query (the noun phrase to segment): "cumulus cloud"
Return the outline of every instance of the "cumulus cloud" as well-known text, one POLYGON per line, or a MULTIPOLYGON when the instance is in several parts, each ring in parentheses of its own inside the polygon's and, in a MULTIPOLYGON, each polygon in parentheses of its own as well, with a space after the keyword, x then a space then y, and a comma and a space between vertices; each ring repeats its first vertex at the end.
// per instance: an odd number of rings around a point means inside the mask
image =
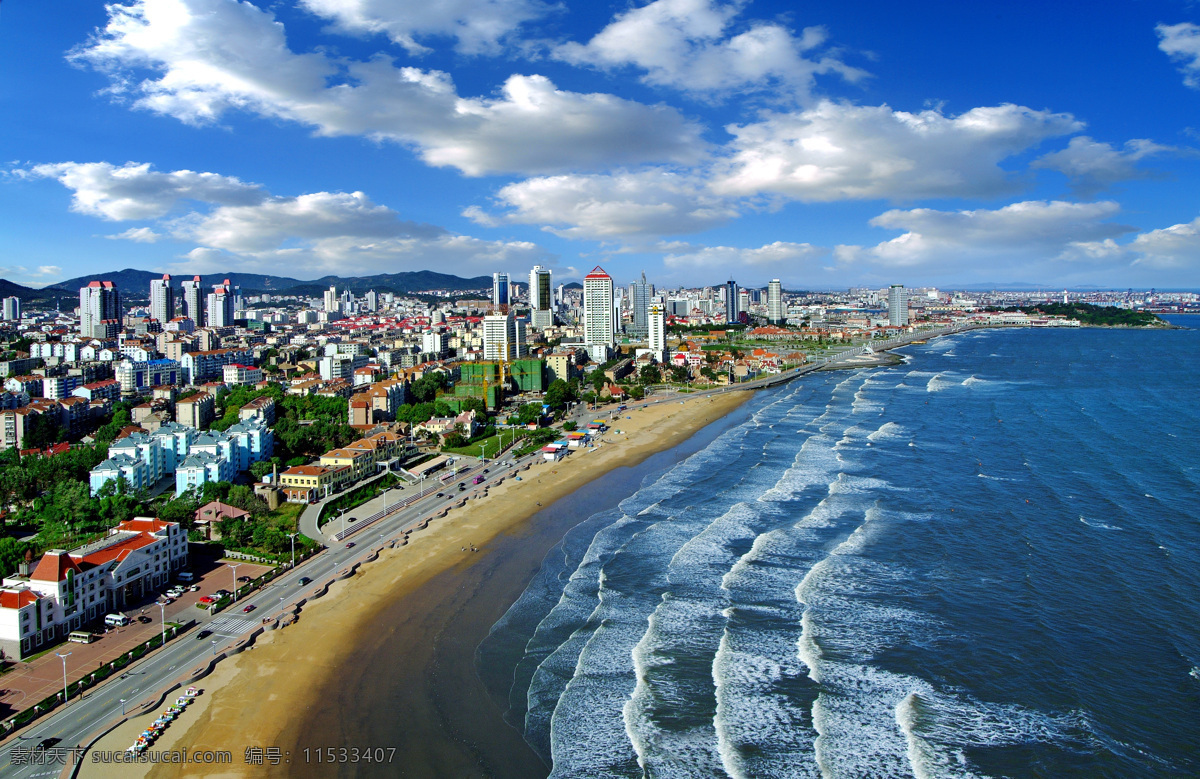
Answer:
POLYGON ((302 6, 312 13, 333 22, 336 29, 353 34, 383 34, 413 55, 429 52, 428 48, 418 42, 419 38, 451 38, 455 40, 455 49, 462 54, 493 53, 500 49, 500 42, 525 22, 541 17, 550 10, 548 6, 537 0, 440 0, 434 3, 423 0, 301 0, 302 6))
POLYGON ((186 255, 188 263, 204 272, 227 268, 231 265, 276 273, 284 262, 289 273, 302 277, 336 273, 343 275, 450 266, 478 273, 496 263, 547 263, 551 260, 536 243, 488 241, 452 233, 441 227, 402 219, 396 211, 372 201, 364 192, 318 192, 292 196, 273 195, 257 184, 248 184, 214 174, 187 171, 159 172, 144 164, 129 163, 121 168, 104 163, 37 165, 24 174, 54 178, 74 190, 73 202, 86 201, 91 207, 76 210, 113 221, 156 219, 154 226, 134 227, 110 237, 143 242, 170 239, 199 244, 186 255), (193 202, 193 211, 172 214, 172 207, 183 198, 193 202), (77 170, 87 171, 87 175, 70 175, 77 170))
POLYGON ((844 245, 835 248, 835 258, 843 264, 863 263, 884 267, 950 267, 965 269, 987 262, 989 270, 1004 273, 1003 263, 1013 266, 1044 263, 1052 260, 1069 258, 1081 244, 1097 244, 1134 231, 1133 227, 1109 222, 1121 210, 1116 202, 1079 203, 1059 201, 1025 201, 992 210, 943 211, 925 208, 888 211, 871 220, 872 226, 905 231, 901 235, 872 247, 844 245))
POLYGON ((666 86, 693 93, 720 93, 777 87, 803 98, 811 91, 815 75, 833 73, 853 82, 866 74, 846 64, 831 53, 818 53, 828 36, 822 27, 806 27, 798 37, 778 23, 756 22, 736 34, 730 29, 745 6, 745 2, 721 3, 711 0, 655 0, 649 4, 623 12, 586 44, 572 42, 556 47, 551 56, 571 63, 609 69, 631 66, 645 71, 641 80, 657 86, 666 86))
POLYGON ((638 236, 699 232, 737 217, 738 211, 725 200, 708 193, 699 176, 660 169, 607 175, 567 175, 530 179, 505 186, 497 194, 497 201, 511 210, 495 216, 474 206, 463 213, 480 224, 491 225, 510 223, 547 225, 546 229, 566 238, 602 240, 638 236))
POLYGON ((1079 136, 1071 139, 1066 149, 1044 155, 1033 162, 1030 167, 1057 170, 1070 177, 1075 191, 1082 196, 1089 196, 1122 181, 1150 177, 1152 173, 1139 169, 1136 165, 1143 159, 1153 155, 1177 151, 1172 147, 1160 145, 1148 139, 1134 139, 1126 142, 1122 151, 1107 143, 1099 142, 1087 136, 1079 136))
POLYGON ((198 125, 213 123, 234 110, 311 126, 321 136, 357 135, 411 146, 430 165, 455 167, 469 175, 508 172, 542 174, 577 168, 596 169, 654 161, 693 163, 704 153, 700 127, 666 105, 651 106, 607 94, 586 94, 561 90, 543 76, 510 75, 496 97, 461 97, 448 73, 397 66, 381 55, 366 61, 335 58, 321 52, 295 53, 289 48, 282 25, 269 13, 239 0, 135 0, 130 5, 108 5, 109 23, 69 55, 72 61, 110 75, 112 95, 132 101, 134 106, 198 125))
POLYGON ((916 113, 896 111, 887 106, 859 106, 823 101, 809 110, 771 115, 759 123, 729 126, 731 156, 718 169, 712 186, 717 192, 735 195, 779 195, 805 201, 879 198, 901 200, 935 197, 990 197, 1014 190, 1015 181, 999 163, 1050 138, 1079 132, 1083 125, 1068 114, 1040 111, 1009 104, 992 107, 978 107, 957 116, 947 116, 935 109, 916 113))
POLYGON ((800 275, 801 265, 828 255, 828 249, 803 243, 777 241, 758 248, 739 248, 723 246, 705 247, 678 254, 669 254, 664 257, 664 264, 669 268, 684 269, 721 270, 736 273, 739 269, 788 275, 800 275))
POLYGON ((147 226, 138 228, 130 228, 118 234, 108 235, 104 237, 113 240, 127 240, 139 243, 153 243, 158 241, 164 237, 147 226))
POLYGON ((119 167, 106 162, 92 163, 65 162, 53 164, 36 165, 26 170, 17 171, 18 175, 36 178, 54 178, 73 191, 71 208, 74 212, 100 217, 113 222, 155 218, 167 214, 182 200, 235 205, 261 202, 265 194, 260 186, 244 183, 235 177, 185 170, 170 172, 151 171, 148 163, 128 163, 119 167))
POLYGON ((33 270, 21 265, 0 266, 0 277, 28 287, 39 288, 46 286, 52 283, 62 275, 61 267, 53 265, 42 265, 33 270))
POLYGON ((1153 230, 1139 235, 1132 241, 1129 247, 1136 255, 1135 263, 1157 268, 1200 267, 1200 217, 1191 222, 1174 225, 1166 228, 1153 230))
POLYGON ((1173 25, 1160 24, 1156 26, 1156 31, 1160 39, 1159 48, 1175 62, 1184 77, 1184 83, 1191 88, 1200 89, 1200 25, 1186 22, 1173 25))

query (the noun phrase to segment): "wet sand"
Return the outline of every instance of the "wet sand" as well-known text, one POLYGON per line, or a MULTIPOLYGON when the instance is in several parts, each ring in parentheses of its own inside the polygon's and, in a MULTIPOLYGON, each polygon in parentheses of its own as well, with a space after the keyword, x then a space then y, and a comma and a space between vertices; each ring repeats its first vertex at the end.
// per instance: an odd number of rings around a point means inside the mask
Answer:
MULTIPOLYGON (((121 776, 290 776, 521 777, 544 776, 549 769, 504 720, 503 680, 479 678, 475 666, 475 649, 539 568, 544 556, 571 526, 634 492, 645 473, 667 466, 687 452, 653 456, 685 441, 747 400, 752 393, 732 392, 711 397, 661 403, 621 417, 596 450, 574 453, 560 463, 541 463, 489 490, 489 495, 430 523, 429 530, 415 532, 408 546, 389 549, 350 580, 334 585, 329 595, 305 605, 298 623, 279 632, 203 682, 204 700, 155 748, 226 749, 233 753, 233 765, 125 766, 121 776), (280 747, 286 760, 277 766, 244 764, 246 747, 280 747), (374 758, 382 747, 385 762, 364 762, 362 750, 370 748, 374 758)), ((129 745, 110 735, 96 747, 121 749, 129 745)), ((85 767, 80 776, 100 776, 85 767)))

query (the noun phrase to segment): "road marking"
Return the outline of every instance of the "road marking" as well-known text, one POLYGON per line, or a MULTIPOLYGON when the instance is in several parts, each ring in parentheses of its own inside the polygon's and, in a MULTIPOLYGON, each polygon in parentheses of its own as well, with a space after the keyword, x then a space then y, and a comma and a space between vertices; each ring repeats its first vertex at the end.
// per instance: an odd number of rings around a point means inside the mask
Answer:
POLYGON ((234 637, 253 628, 258 624, 258 620, 226 617, 220 617, 211 622, 208 626, 210 630, 225 637, 234 637))

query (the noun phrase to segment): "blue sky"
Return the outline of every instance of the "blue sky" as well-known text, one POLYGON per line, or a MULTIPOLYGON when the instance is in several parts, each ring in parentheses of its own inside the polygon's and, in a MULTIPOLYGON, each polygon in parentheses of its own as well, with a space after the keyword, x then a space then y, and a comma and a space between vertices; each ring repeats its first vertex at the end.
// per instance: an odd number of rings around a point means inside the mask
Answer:
POLYGON ((306 0, 290 3, 183 0, 8 2, 0 8, 0 277, 37 286, 100 269, 132 267, 183 274, 240 270, 306 278, 429 269, 469 276, 503 270, 521 276, 535 263, 552 266, 558 282, 576 279, 599 263, 623 283, 642 271, 661 284, 706 284, 732 278, 749 287, 778 276, 791 288, 831 289, 860 284, 957 285, 997 283, 1200 288, 1200 7, 1184 0, 1059 4, 862 1, 816 4, 695 0, 587 4, 516 0, 306 0))

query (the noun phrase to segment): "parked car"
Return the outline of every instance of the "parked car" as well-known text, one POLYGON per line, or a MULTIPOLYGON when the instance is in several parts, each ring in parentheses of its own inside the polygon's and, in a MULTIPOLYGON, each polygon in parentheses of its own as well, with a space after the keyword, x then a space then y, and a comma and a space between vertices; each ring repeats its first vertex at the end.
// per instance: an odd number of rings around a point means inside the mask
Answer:
POLYGON ((223 597, 227 597, 231 595, 230 591, 223 589, 219 589, 215 591, 214 595, 218 597, 218 598, 223 597))
POLYGON ((209 605, 216 602, 216 597, 206 595, 202 596, 198 599, 198 602, 205 605, 209 605))
POLYGON ((238 583, 239 582, 245 583, 251 581, 251 577, 247 576, 242 576, 237 578, 238 583))
POLYGON ((301 577, 297 583, 301 586, 305 586, 311 583, 313 581, 308 577, 301 577))
POLYGON ((255 610, 256 606, 252 604, 249 604, 242 609, 242 613, 249 613, 255 610))

